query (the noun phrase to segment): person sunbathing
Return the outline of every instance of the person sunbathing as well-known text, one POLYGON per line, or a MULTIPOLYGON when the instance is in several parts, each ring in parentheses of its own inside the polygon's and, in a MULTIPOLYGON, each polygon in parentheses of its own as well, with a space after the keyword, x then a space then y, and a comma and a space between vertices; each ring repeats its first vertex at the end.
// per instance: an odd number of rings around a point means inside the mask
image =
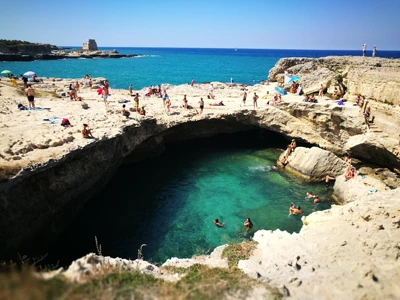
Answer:
POLYGON ((91 132, 91 129, 89 129, 87 124, 83 124, 83 128, 81 132, 84 139, 85 138, 94 138, 91 132))
POLYGON ((223 101, 221 101, 217 103, 215 102, 216 103, 211 103, 208 105, 213 106, 225 106, 225 104, 223 104, 223 101))

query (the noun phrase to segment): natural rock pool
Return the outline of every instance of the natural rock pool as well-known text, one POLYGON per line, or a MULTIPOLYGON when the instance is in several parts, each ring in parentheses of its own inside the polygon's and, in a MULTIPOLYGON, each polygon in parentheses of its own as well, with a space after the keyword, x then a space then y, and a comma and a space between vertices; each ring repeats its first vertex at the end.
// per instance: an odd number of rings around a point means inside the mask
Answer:
POLYGON ((144 260, 160 263, 171 257, 185 258, 198 254, 210 253, 213 248, 231 242, 238 242, 251 237, 253 233, 259 229, 279 229, 297 233, 302 225, 301 216, 288 216, 288 209, 291 201, 302 207, 303 215, 308 215, 314 211, 330 208, 332 188, 326 190, 323 183, 308 183, 280 169, 276 170, 271 169, 286 143, 281 136, 271 132, 255 131, 223 135, 211 138, 174 143, 166 146, 166 150, 158 157, 121 167, 113 179, 95 198, 90 201, 80 216, 49 250, 48 258, 52 261, 59 261, 63 265, 90 252, 96 252, 95 235, 102 246, 102 255, 135 259, 142 243, 147 245, 143 250, 144 260), (305 198, 306 191, 311 191, 320 196, 322 203, 315 205, 313 201, 305 198), (247 232, 242 224, 248 216, 254 224, 253 229, 247 232), (224 227, 218 228, 212 222, 216 218, 225 223, 224 227))

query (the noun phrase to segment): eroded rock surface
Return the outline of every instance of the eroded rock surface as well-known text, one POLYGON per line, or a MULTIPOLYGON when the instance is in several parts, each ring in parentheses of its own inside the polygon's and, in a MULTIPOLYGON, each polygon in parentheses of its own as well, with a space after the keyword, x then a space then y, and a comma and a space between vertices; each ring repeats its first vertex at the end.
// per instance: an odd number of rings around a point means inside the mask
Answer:
POLYGON ((343 79, 349 95, 362 94, 370 98, 383 102, 389 102, 395 104, 400 104, 400 100, 398 96, 400 93, 400 59, 393 59, 365 57, 341 56, 343 57, 305 58, 282 58, 277 63, 269 72, 268 80, 283 83, 283 76, 284 72, 295 75, 301 75, 299 82, 305 93, 317 93, 322 83, 326 88, 337 84, 337 76, 340 75, 343 79))
POLYGON ((368 196, 343 206, 334 206, 329 210, 317 212, 302 218, 304 224, 299 234, 291 234, 277 230, 275 231, 261 230, 255 233, 254 238, 259 244, 250 259, 239 262, 239 267, 250 276, 266 282, 273 286, 279 287, 294 299, 398 299, 400 295, 400 287, 398 283, 400 279, 400 190, 372 193, 368 196))

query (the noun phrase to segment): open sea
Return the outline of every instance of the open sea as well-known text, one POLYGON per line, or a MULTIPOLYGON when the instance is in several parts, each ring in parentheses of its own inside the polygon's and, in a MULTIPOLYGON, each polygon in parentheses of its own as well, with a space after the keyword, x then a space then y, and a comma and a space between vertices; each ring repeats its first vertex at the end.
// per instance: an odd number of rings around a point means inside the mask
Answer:
MULTIPOLYGON (((360 56, 362 51, 348 50, 293 50, 271 49, 218 49, 196 48, 99 48, 99 50, 111 50, 115 49, 122 54, 140 54, 140 57, 116 59, 69 59, 50 61, 16 62, 0 62, 0 70, 11 70, 15 76, 32 70, 40 77, 81 78, 86 74, 90 74, 94 77, 104 77, 109 80, 111 88, 128 89, 129 84, 133 84, 133 89, 138 90, 148 86, 166 83, 175 85, 189 83, 193 77, 197 83, 214 81, 225 82, 230 82, 231 78, 237 83, 241 83, 251 85, 267 79, 269 71, 281 57, 308 57, 315 58, 329 56, 360 56)), ((400 58, 400 51, 379 51, 376 56, 390 58, 400 58)), ((367 51, 367 56, 371 56, 371 51, 367 51)))

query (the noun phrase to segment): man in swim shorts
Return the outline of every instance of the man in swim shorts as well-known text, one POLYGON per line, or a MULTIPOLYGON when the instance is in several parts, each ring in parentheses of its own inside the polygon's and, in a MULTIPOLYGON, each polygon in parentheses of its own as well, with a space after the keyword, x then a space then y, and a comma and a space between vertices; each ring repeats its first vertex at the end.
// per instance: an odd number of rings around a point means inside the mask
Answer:
POLYGON ((254 109, 257 108, 258 108, 257 101, 259 97, 256 93, 257 92, 254 92, 253 101, 253 105, 254 109))
POLYGON ((33 108, 33 109, 35 108, 34 99, 35 91, 31 86, 31 84, 28 84, 27 88, 25 89, 25 93, 27 96, 29 108, 33 108))
POLYGON ((247 92, 245 91, 244 90, 243 97, 243 101, 242 99, 243 103, 243 106, 245 106, 247 96, 247 92))

